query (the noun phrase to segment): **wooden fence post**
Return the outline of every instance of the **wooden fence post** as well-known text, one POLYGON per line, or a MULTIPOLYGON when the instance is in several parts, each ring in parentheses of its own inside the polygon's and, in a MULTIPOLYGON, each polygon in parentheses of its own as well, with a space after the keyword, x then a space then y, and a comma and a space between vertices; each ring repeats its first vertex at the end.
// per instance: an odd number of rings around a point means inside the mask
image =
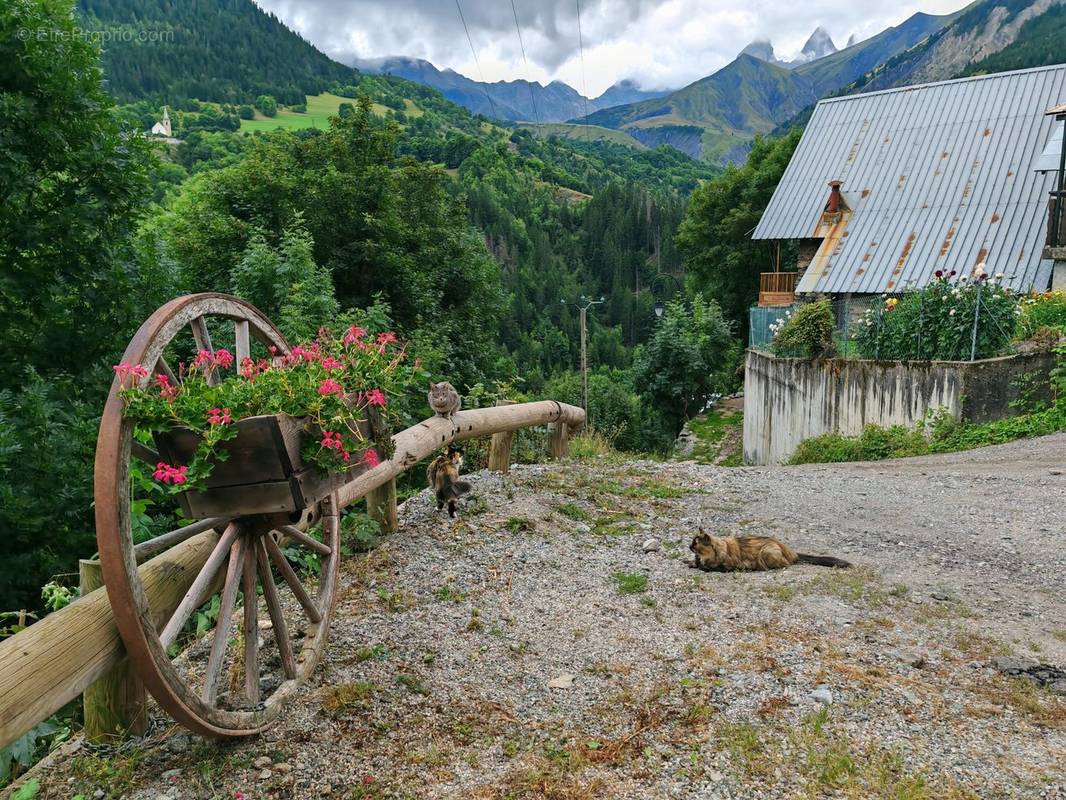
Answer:
POLYGON ((366 493, 367 514, 378 523, 382 534, 395 533, 398 529, 397 498, 395 478, 366 493))
POLYGON ((553 429, 550 441, 550 456, 553 460, 567 457, 569 453, 568 437, 569 425, 565 419, 559 419, 553 425, 553 429))
MULTIPOLYGON (((146 690, 127 659, 123 658, 118 664, 84 689, 82 697, 84 713, 84 732, 87 739, 93 742, 105 742, 130 736, 140 736, 146 731, 148 723, 146 690)), ((80 588, 82 597, 103 585, 100 561, 81 558, 79 565, 80 588)))
MULTIPOLYGON (((509 473, 514 432, 508 431, 491 435, 488 459, 488 470, 505 474, 509 473)), ((514 401, 499 398, 496 403, 497 407, 502 406, 513 405, 514 401)))

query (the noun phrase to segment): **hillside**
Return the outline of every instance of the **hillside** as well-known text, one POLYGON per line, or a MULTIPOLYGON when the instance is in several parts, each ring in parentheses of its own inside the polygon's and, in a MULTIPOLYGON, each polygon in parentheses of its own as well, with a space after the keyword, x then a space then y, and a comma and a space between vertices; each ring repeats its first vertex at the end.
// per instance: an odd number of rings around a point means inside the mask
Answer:
POLYGON ((502 120, 545 123, 566 121, 606 107, 663 96, 668 92, 642 90, 631 80, 620 81, 595 98, 585 98, 576 90, 562 81, 554 81, 545 86, 537 82, 524 80, 485 82, 474 80, 450 69, 441 70, 426 60, 401 57, 356 60, 354 65, 364 73, 396 76, 438 89, 446 98, 476 113, 502 120))
POLYGON ((830 51, 831 41, 809 41, 808 55, 829 54, 801 63, 782 63, 773 58, 772 45, 750 46, 732 62, 717 72, 664 97, 609 109, 590 115, 589 123, 622 129, 649 145, 670 144, 705 160, 727 162, 742 160, 754 135, 770 132, 822 96, 852 82, 867 71, 911 47, 955 19, 955 15, 939 16, 916 14, 903 23, 840 51, 830 51))
POLYGON ((283 104, 302 103, 305 95, 319 94, 335 82, 348 83, 356 72, 332 60, 288 28, 275 15, 266 13, 249 0, 77 0, 77 10, 83 15, 85 28, 115 32, 105 46, 103 60, 110 93, 121 102, 143 99, 169 103, 189 98, 226 103, 251 102, 260 94, 270 94, 283 104), (140 42, 137 37, 146 30, 159 35, 160 41, 140 42))
POLYGON ((1008 70, 1061 62, 1066 56, 1061 48, 1063 11, 1063 0, 1037 0, 1033 3, 1022 0, 979 0, 959 13, 951 23, 932 34, 928 39, 860 76, 842 89, 841 93, 854 93, 954 78, 965 75, 1008 70), (1003 60, 996 60, 995 55, 1006 50, 1003 60))

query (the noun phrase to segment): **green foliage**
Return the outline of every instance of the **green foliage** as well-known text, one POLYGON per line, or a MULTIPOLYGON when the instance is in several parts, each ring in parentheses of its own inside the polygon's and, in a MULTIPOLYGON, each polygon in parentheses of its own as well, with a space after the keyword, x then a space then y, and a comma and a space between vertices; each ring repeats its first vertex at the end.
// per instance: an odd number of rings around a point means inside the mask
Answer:
POLYGON ((77 587, 73 588, 64 585, 53 579, 44 585, 41 590, 41 595, 46 609, 51 612, 57 611, 65 607, 78 598, 80 593, 77 587))
POLYGON ((1000 276, 990 279, 984 276, 971 280, 964 276, 952 284, 951 275, 937 277, 923 288, 886 299, 865 312, 853 337, 859 353, 868 359, 969 360, 973 349, 975 358, 987 358, 1002 354, 1007 349, 1015 331, 1020 310, 1017 296, 999 283, 1000 276))
POLYGON ((77 32, 67 4, 56 0, 11 0, 0 5, 0 182, 3 194, 0 212, 0 336, 7 353, 19 356, 0 359, 0 388, 13 388, 27 364, 49 374, 59 371, 77 372, 113 347, 115 332, 127 330, 133 270, 127 260, 126 238, 143 206, 150 156, 147 142, 122 130, 112 111, 113 103, 102 88, 97 49, 77 32), (20 29, 35 35, 16 36, 20 29))
POLYGON ((83 28, 110 32, 103 63, 111 92, 122 101, 145 97, 164 103, 188 97, 219 102, 250 102, 260 95, 271 95, 283 103, 301 103, 306 94, 318 94, 336 81, 350 81, 356 72, 326 57, 276 17, 247 2, 218 3, 213 0, 186 0, 177 4, 163 0, 78 0, 77 5, 82 17, 78 22, 83 28))
MULTIPOLYGON (((639 394, 635 388, 631 370, 602 367, 590 371, 588 379, 588 416, 590 424, 612 445, 621 450, 635 452, 659 451, 669 444, 670 437, 664 422, 639 394)), ((580 406, 582 397, 580 372, 566 372, 558 374, 547 382, 538 396, 580 406)))
POLYGON ((16 387, 0 390, 0 530, 4 531, 3 557, 0 561, 0 609, 34 608, 40 600, 40 588, 50 575, 73 571, 77 555, 88 555, 95 551, 91 475, 99 410, 99 397, 84 402, 71 381, 55 379, 47 380, 28 370, 16 387))
POLYGON ((836 346, 833 338, 835 323, 832 306, 827 297, 802 305, 794 313, 786 312, 786 316, 782 322, 770 326, 774 336, 770 346, 774 354, 810 359, 819 358, 830 358, 836 355, 836 346))
POLYGON ((649 400, 657 405, 673 424, 675 435, 685 420, 702 410, 711 396, 722 387, 724 380, 721 371, 728 360, 732 343, 731 326, 725 319, 717 303, 697 295, 688 303, 673 301, 667 304, 664 314, 649 341, 636 358, 634 380, 649 400))
POLYGON ((364 512, 347 509, 344 514, 341 521, 341 537, 342 545, 349 553, 364 553, 374 549, 378 545, 380 538, 380 527, 377 522, 364 512))
MULTIPOLYGON (((38 760, 40 756, 50 748, 59 745, 70 737, 72 731, 69 725, 54 716, 45 721, 40 722, 5 748, 0 749, 0 787, 5 785, 38 760)), ((36 780, 31 780, 11 797, 36 798, 39 787, 36 780)))
POLYGON ((259 95, 256 99, 254 103, 255 108, 259 110, 264 116, 273 117, 277 116, 278 106, 276 99, 271 95, 259 95))
POLYGON ((732 320, 740 332, 746 330, 748 308, 757 300, 759 273, 771 270, 771 253, 768 243, 751 240, 750 233, 761 217, 798 143, 801 131, 795 130, 782 139, 757 139, 744 165, 730 165, 722 175, 705 182, 693 192, 685 217, 678 230, 677 244, 693 277, 690 281, 720 304, 728 319, 732 320))
MULTIPOLYGON (((410 162, 395 155, 396 127, 374 118, 367 102, 361 102, 356 114, 327 131, 304 137, 281 131, 258 143, 232 166, 194 176, 155 225, 176 261, 183 264, 186 283, 198 291, 231 286, 234 270, 257 234, 267 242, 279 240, 299 219, 313 242, 313 261, 330 271, 341 308, 366 307, 380 294, 388 304, 399 332, 417 342, 429 368, 446 372, 456 385, 473 384, 490 366, 496 352, 494 341, 501 304, 498 269, 475 234, 464 223, 463 207, 447 191, 444 172, 432 166, 410 162)), ((263 244, 254 244, 250 259, 266 258, 273 267, 263 244)), ((293 261, 282 249, 281 262, 293 261)))
POLYGON ((249 120, 254 118, 254 109, 252 105, 246 104, 239 105, 238 114, 241 120, 249 120))
POLYGON ((332 324, 337 320, 340 310, 329 271, 314 262, 312 239, 303 226, 302 216, 297 212, 292 223, 282 231, 280 244, 275 250, 261 231, 254 232, 244 253, 231 274, 231 291, 236 295, 248 300, 277 323, 289 341, 311 341, 320 327, 332 324))
POLYGON ((1030 339, 1040 328, 1052 328, 1058 331, 1060 335, 1066 335, 1066 291, 1059 290, 1031 294, 1020 299, 1021 313, 1018 332, 1020 339, 1030 339))

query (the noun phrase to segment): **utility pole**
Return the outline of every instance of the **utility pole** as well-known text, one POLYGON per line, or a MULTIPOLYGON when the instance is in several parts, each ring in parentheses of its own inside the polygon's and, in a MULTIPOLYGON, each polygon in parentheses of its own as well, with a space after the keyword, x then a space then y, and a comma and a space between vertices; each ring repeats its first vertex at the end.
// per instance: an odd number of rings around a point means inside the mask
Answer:
MULTIPOLYGON (((586 425, 588 422, 588 372, 587 349, 587 312, 590 307, 605 303, 605 297, 601 296, 600 300, 591 300, 582 295, 580 302, 584 305, 578 305, 580 329, 580 363, 582 386, 582 407, 586 414, 586 425)), ((562 298, 561 303, 566 304, 566 300, 562 298)))

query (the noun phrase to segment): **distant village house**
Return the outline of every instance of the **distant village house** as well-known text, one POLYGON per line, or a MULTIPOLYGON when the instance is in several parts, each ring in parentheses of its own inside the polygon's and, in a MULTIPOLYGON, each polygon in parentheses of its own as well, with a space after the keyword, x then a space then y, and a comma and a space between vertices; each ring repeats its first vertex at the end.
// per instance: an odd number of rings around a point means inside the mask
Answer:
POLYGON ((861 298, 922 287, 938 272, 971 275, 980 263, 1018 292, 1066 287, 1066 220, 1063 179, 1066 64, 826 99, 819 102, 786 171, 752 236, 796 253, 796 271, 786 270, 779 255, 770 272, 762 273, 759 306, 784 306, 815 296, 861 298))

